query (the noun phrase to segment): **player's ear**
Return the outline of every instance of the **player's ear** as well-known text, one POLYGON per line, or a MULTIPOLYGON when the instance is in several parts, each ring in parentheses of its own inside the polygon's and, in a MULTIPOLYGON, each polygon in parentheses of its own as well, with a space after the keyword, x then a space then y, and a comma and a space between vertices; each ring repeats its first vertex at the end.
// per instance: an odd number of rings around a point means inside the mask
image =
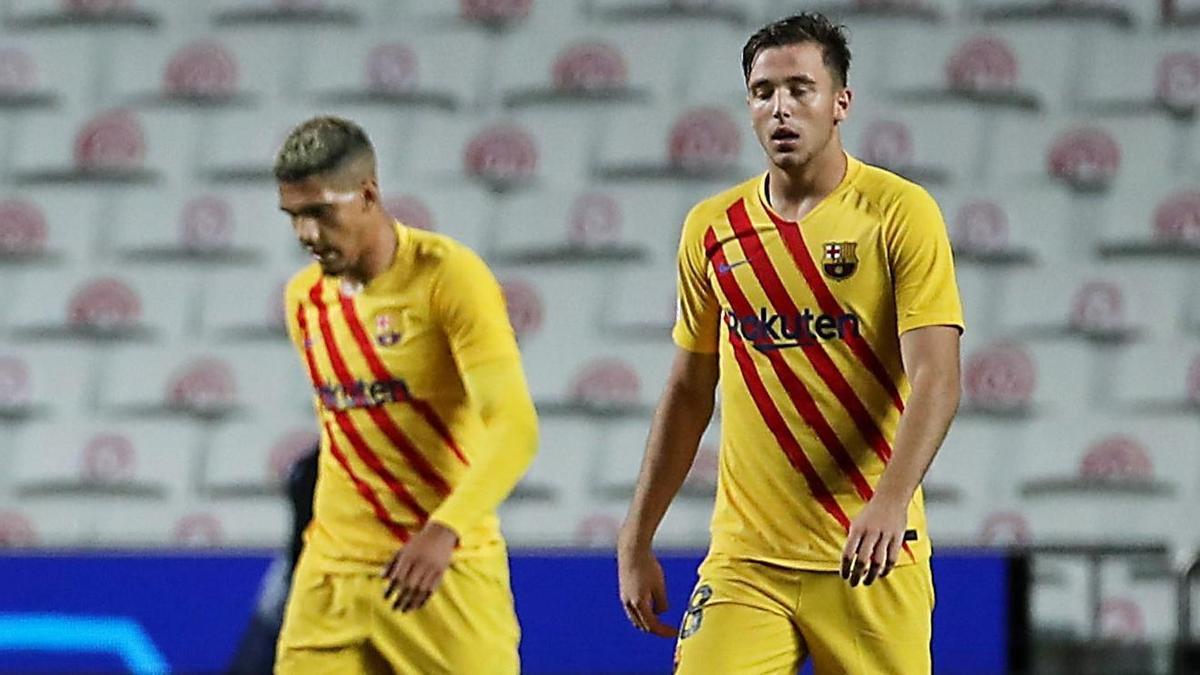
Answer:
POLYGON ((847 87, 843 87, 835 93, 834 116, 835 123, 841 124, 848 116, 853 97, 853 91, 847 87))
POLYGON ((365 208, 370 208, 381 203, 378 181, 376 177, 372 176, 364 180, 360 188, 362 192, 363 201, 365 208))

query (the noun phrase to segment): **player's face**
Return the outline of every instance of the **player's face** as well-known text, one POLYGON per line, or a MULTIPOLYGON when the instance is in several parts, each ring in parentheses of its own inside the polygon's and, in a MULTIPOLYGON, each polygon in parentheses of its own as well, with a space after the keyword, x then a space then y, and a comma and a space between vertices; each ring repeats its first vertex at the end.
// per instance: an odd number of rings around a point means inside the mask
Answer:
POLYGON ((365 189, 349 190, 337 187, 317 177, 312 177, 300 181, 279 183, 280 209, 290 216, 294 231, 300 243, 320 266, 324 274, 334 276, 353 270, 365 253, 367 240, 365 236, 368 230, 366 217, 365 189))
POLYGON ((802 167, 826 147, 836 132, 836 125, 847 117, 851 95, 848 89, 840 86, 823 62, 823 49, 818 43, 806 42, 761 50, 755 58, 749 75, 747 99, 756 136, 771 162, 784 170, 802 167))

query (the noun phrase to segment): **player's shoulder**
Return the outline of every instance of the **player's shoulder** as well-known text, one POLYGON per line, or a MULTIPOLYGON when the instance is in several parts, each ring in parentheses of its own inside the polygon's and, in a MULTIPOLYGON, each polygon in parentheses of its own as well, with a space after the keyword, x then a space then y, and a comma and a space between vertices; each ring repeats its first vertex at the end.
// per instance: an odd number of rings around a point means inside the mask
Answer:
POLYGON ((448 267, 454 267, 479 258, 478 254, 465 244, 446 234, 413 228, 406 228, 405 235, 414 264, 436 270, 448 267))
POLYGON ((312 262, 291 276, 285 288, 285 302, 290 305, 307 297, 310 289, 320 280, 322 273, 318 263, 312 262))
POLYGON ((898 210, 923 207, 932 203, 933 198, 925 187, 915 182, 884 168, 853 160, 859 164, 854 181, 854 186, 861 196, 879 212, 885 214, 894 213, 898 210))
POLYGON ((704 232, 711 226, 725 220, 725 215, 729 208, 740 200, 755 197, 763 177, 761 173, 736 185, 709 196, 696 203, 690 210, 685 220, 684 229, 686 236, 702 237, 704 232))

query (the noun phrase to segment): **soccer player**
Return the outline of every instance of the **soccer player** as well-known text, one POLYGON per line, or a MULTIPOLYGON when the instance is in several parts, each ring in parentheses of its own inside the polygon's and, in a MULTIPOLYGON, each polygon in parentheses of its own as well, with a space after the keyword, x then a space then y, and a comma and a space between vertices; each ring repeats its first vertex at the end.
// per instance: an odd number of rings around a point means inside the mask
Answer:
POLYGON ((321 438, 319 471, 312 520, 294 579, 277 650, 277 673, 517 673, 519 632, 508 577, 507 554, 494 511, 528 467, 537 446, 536 418, 499 286, 481 259, 451 238, 406 227, 390 218, 382 205, 373 147, 362 129, 346 119, 319 116, 293 129, 279 153, 274 167, 281 209, 290 217, 296 236, 315 261, 292 278, 285 293, 289 332, 312 383, 321 438))
POLYGON ((847 77, 850 56, 843 30, 818 14, 803 14, 769 24, 747 40, 742 57, 751 122, 768 161, 766 173, 699 203, 685 219, 678 256, 678 316, 672 335, 679 349, 649 435, 641 476, 618 542, 620 596, 630 620, 642 630, 673 637, 657 615, 666 609, 664 578, 651 548, 653 534, 686 475, 713 410, 715 386, 721 384, 721 447, 711 546, 678 633, 676 656, 679 673, 793 673, 809 657, 818 673, 929 673, 933 595, 920 483, 956 412, 959 395, 959 339, 963 324, 948 238, 937 205, 922 187, 846 155, 838 131, 852 107, 847 77))

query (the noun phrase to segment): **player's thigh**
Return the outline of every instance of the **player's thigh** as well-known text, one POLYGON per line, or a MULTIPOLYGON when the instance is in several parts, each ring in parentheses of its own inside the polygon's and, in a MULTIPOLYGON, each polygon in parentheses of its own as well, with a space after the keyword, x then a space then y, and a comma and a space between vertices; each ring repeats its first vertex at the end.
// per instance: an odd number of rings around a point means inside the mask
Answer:
POLYGON ((934 597, 932 578, 928 562, 896 567, 888 577, 877 580, 870 586, 852 587, 836 573, 806 573, 802 586, 799 616, 801 632, 812 658, 816 675, 852 674, 857 675, 918 675, 932 672, 930 651, 934 597))
POLYGON ((794 600, 794 582, 789 571, 750 563, 710 558, 700 568, 700 579, 692 593, 681 623, 675 658, 677 673, 699 674, 778 673, 794 674, 802 653, 802 646, 788 609, 794 600))
POLYGON ((361 593, 362 581, 354 576, 325 574, 313 571, 303 564, 295 572, 276 651, 276 673, 317 673, 362 672, 368 620, 364 605, 357 596, 361 593))
POLYGON ((518 650, 520 636, 509 579, 507 556, 500 555, 455 561, 447 571, 438 589, 421 609, 404 613, 392 609, 391 604, 381 599, 375 606, 375 624, 370 639, 373 646, 391 666, 394 671, 428 674, 493 673, 500 675, 520 672, 518 650))
POLYGON ((744 674, 751 675, 766 674, 795 675, 799 661, 801 648, 796 630, 788 617, 762 608, 735 603, 718 601, 685 618, 677 644, 675 658, 677 674, 692 675, 744 674))

